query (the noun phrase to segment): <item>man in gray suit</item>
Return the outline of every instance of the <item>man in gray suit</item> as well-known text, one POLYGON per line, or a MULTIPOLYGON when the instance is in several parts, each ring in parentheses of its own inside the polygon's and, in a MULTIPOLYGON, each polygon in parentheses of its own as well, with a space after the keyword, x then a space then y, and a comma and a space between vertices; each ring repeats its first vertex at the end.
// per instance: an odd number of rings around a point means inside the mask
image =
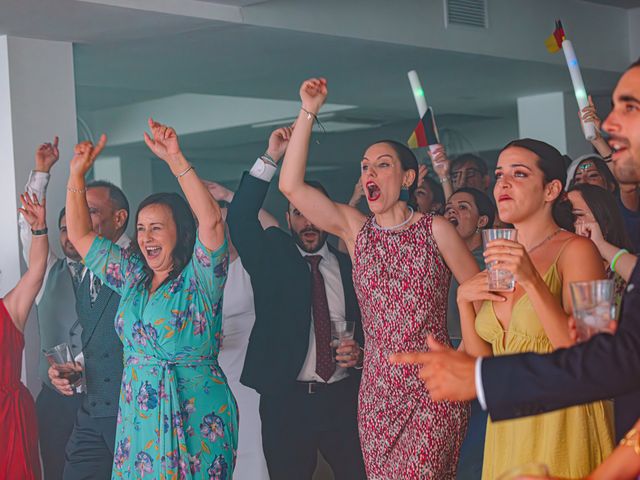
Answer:
MULTIPOLYGON (((47 268, 43 285, 36 299, 41 352, 61 343, 68 343, 75 357, 81 352, 81 331, 75 309, 76 291, 83 268, 79 254, 67 239, 64 209, 59 216, 60 242, 63 254, 59 259, 50 248, 47 260, 47 268)), ((83 394, 66 397, 58 393, 51 384, 47 371, 49 366, 44 354, 40 354, 38 373, 43 385, 36 401, 39 429, 39 440, 45 480, 61 480, 64 464, 64 449, 73 428, 77 410, 82 401, 83 394)), ((42 144, 35 153, 35 168, 31 173, 25 190, 41 199, 45 199, 50 170, 58 159, 58 142, 56 137, 53 143, 42 144)), ((32 235, 30 225, 19 215, 19 228, 23 249, 24 260, 28 264, 32 235)))
MULTIPOLYGON (((77 253, 66 239, 66 226, 63 209, 60 218, 61 243, 66 257, 50 262, 39 306, 39 320, 43 349, 62 342, 68 342, 76 354, 82 350, 84 358, 84 373, 87 390, 87 395, 77 395, 66 380, 61 380, 56 369, 41 366, 50 382, 44 387, 38 413, 41 427, 41 448, 51 462, 43 461, 46 478, 85 479, 110 478, 115 442, 116 421, 122 369, 122 345, 115 331, 114 323, 120 297, 107 287, 102 288, 101 282, 81 265, 78 269, 74 263, 77 253), (66 438, 57 427, 61 422, 65 426, 66 438), (73 427, 69 428, 69 412, 73 412, 73 427), (52 392, 50 386, 55 387, 63 396, 52 392)), ((99 181, 89 184, 86 192, 94 231, 122 246, 128 246, 130 241, 124 232, 128 223, 129 207, 126 197, 117 186, 99 181)), ((36 170, 32 172, 28 187, 41 198, 45 196, 50 169, 57 160, 57 140, 53 143, 40 146, 39 153, 46 152, 47 163, 36 161, 36 170)))

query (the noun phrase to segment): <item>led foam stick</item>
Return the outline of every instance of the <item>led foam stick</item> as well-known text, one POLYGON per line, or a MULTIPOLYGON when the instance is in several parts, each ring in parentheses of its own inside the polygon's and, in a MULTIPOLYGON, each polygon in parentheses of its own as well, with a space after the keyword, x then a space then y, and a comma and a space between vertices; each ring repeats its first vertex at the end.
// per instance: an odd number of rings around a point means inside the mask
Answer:
MULTIPOLYGON (((420 119, 429 120, 424 118, 429 109, 423 89, 417 73, 414 69, 408 72, 409 80, 420 119)), ((439 138, 432 109, 429 112, 429 118, 431 122, 434 133, 435 131, 436 142, 439 143, 439 138)), ((433 152, 436 147, 436 144, 429 144, 429 149, 433 152)))
MULTIPOLYGON (((581 113, 583 108, 589 106, 588 99, 575 52, 571 43, 566 37, 561 21, 557 20, 555 23, 555 29, 551 35, 545 40, 545 45, 550 53, 554 53, 562 49, 564 53, 574 89, 574 93, 581 113)), ((595 125, 591 122, 584 123, 581 119, 582 128, 586 139, 591 140, 595 139, 597 135, 595 125)))
MULTIPOLYGON (((562 43, 562 47, 570 74, 576 99, 581 113, 584 108, 589 106, 588 98, 581 74, 577 58, 571 42, 565 39, 562 43)), ((597 136, 595 124, 591 122, 583 122, 581 119, 582 128, 586 139, 590 141, 595 139, 597 136)))

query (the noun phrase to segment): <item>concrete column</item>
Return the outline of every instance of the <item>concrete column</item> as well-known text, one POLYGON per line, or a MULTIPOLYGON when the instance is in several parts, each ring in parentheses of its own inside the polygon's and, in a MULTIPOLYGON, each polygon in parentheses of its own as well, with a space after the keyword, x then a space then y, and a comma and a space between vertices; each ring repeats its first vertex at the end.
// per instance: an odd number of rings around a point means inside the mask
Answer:
MULTIPOLYGON (((561 153, 566 154, 573 158, 592 152, 591 144, 584 137, 578 115, 578 107, 573 93, 554 92, 552 93, 521 97, 517 101, 519 134, 520 138, 528 137, 544 141, 556 147, 561 153)), ((566 79, 569 83, 568 73, 566 79)))
MULTIPOLYGON (((24 269, 21 259, 17 222, 18 195, 23 191, 28 175, 34 164, 34 151, 40 143, 51 140, 57 134, 60 138, 61 161, 53 168, 47 201, 51 244, 56 251, 60 251, 56 224, 59 211, 64 203, 68 166, 77 137, 75 97, 72 44, 4 36, 0 36, 0 172, 0 203, 0 223, 4 232, 0 236, 0 296, 4 296, 17 283, 24 269)), ((26 366, 23 370, 23 379, 33 392, 39 390, 39 381, 37 377, 37 363, 39 343, 35 318, 30 318, 25 332, 26 344, 26 366)))

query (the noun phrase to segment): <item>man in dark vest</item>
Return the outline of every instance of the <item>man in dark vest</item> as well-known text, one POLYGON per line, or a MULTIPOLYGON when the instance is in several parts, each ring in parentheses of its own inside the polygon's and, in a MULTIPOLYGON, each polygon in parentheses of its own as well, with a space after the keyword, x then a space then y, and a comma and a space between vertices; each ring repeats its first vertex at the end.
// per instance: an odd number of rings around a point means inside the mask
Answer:
POLYGON ((271 479, 310 480, 316 466, 318 449, 332 468, 336 480, 365 478, 356 420, 357 398, 360 376, 357 368, 362 366, 362 330, 359 310, 351 278, 351 264, 348 257, 327 244, 327 233, 318 230, 293 205, 289 205, 286 216, 291 236, 274 226, 263 231, 258 215, 278 161, 284 153, 291 130, 284 127, 271 134, 268 150, 244 176, 229 208, 227 220, 231 238, 251 279, 254 295, 256 319, 250 338, 241 382, 259 392, 263 447, 271 479), (330 347, 331 321, 354 321, 356 326, 355 340, 339 349, 335 361, 330 347))
MULTIPOLYGON (((67 480, 94 479, 107 479, 111 477, 114 450, 119 394, 123 367, 122 358, 122 344, 115 330, 115 318, 120 299, 118 295, 100 282, 90 271, 84 269, 78 286, 75 304, 79 323, 82 328, 82 351, 84 359, 84 374, 87 392, 78 411, 72 433, 66 446, 64 473, 63 478, 67 480)), ((110 182, 99 181, 88 184, 86 194, 94 231, 123 247, 127 247, 130 241, 124 232, 128 223, 129 209, 128 201, 121 190, 110 182)), ((51 367, 48 372, 53 385, 64 395, 73 396, 74 392, 68 381, 60 378, 56 369, 51 367)))

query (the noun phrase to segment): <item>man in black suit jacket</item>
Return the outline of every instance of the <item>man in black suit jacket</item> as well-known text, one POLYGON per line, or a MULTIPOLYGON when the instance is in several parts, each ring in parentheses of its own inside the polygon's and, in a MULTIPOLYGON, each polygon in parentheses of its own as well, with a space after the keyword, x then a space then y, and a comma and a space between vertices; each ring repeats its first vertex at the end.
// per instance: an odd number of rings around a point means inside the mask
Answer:
MULTIPOLYGON (((422 364, 421 376, 435 399, 469 400, 477 396, 484 408, 488 410, 493 420, 501 420, 542 413, 579 404, 615 397, 616 432, 618 439, 624 436, 640 416, 640 266, 636 265, 631 275, 623 302, 619 325, 615 335, 600 334, 581 344, 544 355, 524 354, 476 359, 463 353, 444 350, 440 345, 430 341, 431 353, 396 355, 395 361, 422 364)), ((613 110, 602 126, 610 135, 609 143, 614 151, 612 158, 615 176, 621 183, 640 183, 640 59, 623 74, 613 94, 613 110)))
POLYGON ((284 155, 291 129, 284 128, 275 131, 270 137, 268 150, 244 176, 229 208, 227 220, 231 238, 251 279, 254 295, 256 321, 251 334, 241 381, 261 393, 260 406, 263 446, 270 475, 272 479, 310 479, 315 468, 319 449, 331 466, 337 479, 352 479, 365 478, 357 427, 357 394, 359 386, 359 372, 353 368, 362 364, 362 333, 360 314, 351 279, 350 259, 327 244, 327 235, 311 224, 290 204, 286 214, 292 235, 274 227, 263 230, 257 217, 269 187, 269 181, 275 172, 277 161, 284 155), (337 364, 331 363, 331 376, 318 374, 323 357, 318 355, 331 355, 330 345, 315 341, 317 335, 322 335, 314 321, 319 303, 317 291, 321 280, 329 315, 316 314, 324 319, 327 328, 330 320, 346 320, 356 322, 355 340, 347 342, 338 351, 337 364), (308 254, 317 259, 315 275, 311 271, 313 261, 305 259, 308 254), (312 283, 317 293, 312 295, 312 283))

